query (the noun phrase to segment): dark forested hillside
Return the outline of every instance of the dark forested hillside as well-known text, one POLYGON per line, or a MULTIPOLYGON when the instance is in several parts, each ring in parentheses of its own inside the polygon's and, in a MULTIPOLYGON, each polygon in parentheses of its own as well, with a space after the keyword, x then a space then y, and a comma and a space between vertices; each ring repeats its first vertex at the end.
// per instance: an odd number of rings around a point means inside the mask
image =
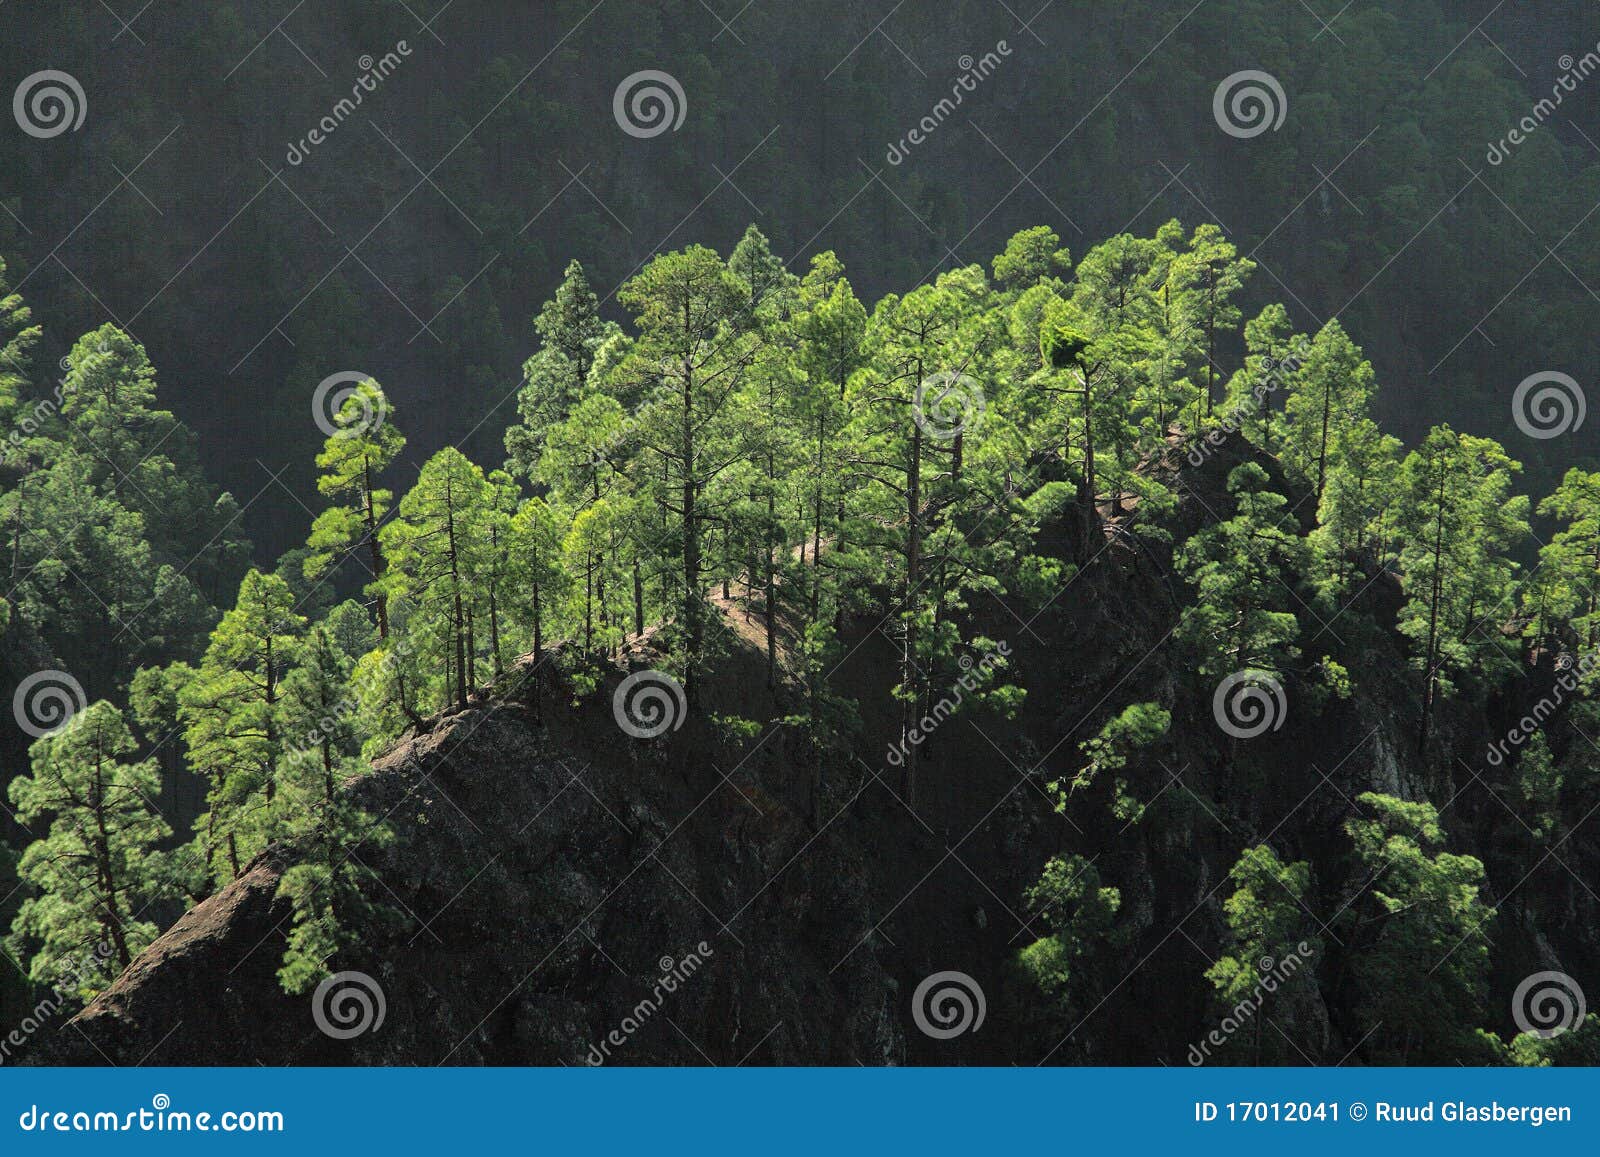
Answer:
POLYGON ((1600 1061, 1600 976, 1600 479, 1585 411, 1600 313, 1600 32, 1591 7, 1360 3, 1049 3, 1026 21, 1005 4, 495 4, 37 5, 38 24, 0 7, 15 129, 0 136, 0 695, 0 874, 2 1061, 98 1063, 1568 1064, 1600 1061))
MULTIPOLYGON (((307 6, 164 0, 115 17, 100 4, 38 0, 7 20, 0 69, 13 82, 44 67, 66 70, 83 84, 90 112, 70 138, 0 134, 0 249, 34 305, 55 319, 43 362, 63 354, 72 336, 112 320, 137 337, 167 374, 166 404, 198 432, 208 474, 247 506, 242 526, 269 559, 295 543, 292 524, 313 501, 314 430, 305 420, 316 384, 338 370, 377 376, 410 415, 412 472, 428 452, 459 441, 479 458, 495 453, 532 335, 527 321, 572 256, 584 257, 609 316, 622 315, 612 291, 654 251, 695 239, 727 251, 753 219, 796 271, 822 249, 839 253, 870 298, 993 254, 1019 228, 1045 221, 1075 250, 1123 230, 1149 233, 1167 218, 1218 222, 1262 267, 1247 300, 1283 302, 1301 329, 1337 316, 1362 339, 1386 383, 1382 417, 1409 441, 1438 419, 1492 433, 1504 429, 1508 392, 1531 373, 1552 368, 1581 376, 1594 365, 1600 91, 1585 84, 1501 166, 1486 155, 1600 38, 1592 4, 1416 0, 1353 3, 1056 0, 1036 14, 990 0, 823 3, 351 0, 307 6), (1252 68, 1279 80, 1291 111, 1279 130, 1244 141, 1217 131, 1211 98, 1223 77, 1252 68), (640 69, 666 70, 681 85, 687 107, 680 130, 645 140, 615 130, 610 105, 619 80, 640 69), (309 134, 401 40, 410 50, 319 146, 309 134), (950 115, 933 111, 969 73, 982 73, 950 115), (939 126, 918 146, 905 137, 930 114, 939 126)), ((1522 455, 1535 475, 1552 481, 1561 465, 1533 446, 1522 455)), ((1593 453, 1589 427, 1568 448, 1593 453)))

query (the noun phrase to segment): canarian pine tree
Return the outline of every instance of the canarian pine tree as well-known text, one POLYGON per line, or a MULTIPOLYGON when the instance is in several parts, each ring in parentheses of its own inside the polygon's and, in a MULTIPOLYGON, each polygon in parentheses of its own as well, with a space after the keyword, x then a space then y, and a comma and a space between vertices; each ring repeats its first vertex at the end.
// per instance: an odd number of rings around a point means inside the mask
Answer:
POLYGON ((1174 258, 1166 283, 1182 300, 1183 324, 1202 337, 1203 342, 1198 351, 1203 359, 1202 377, 1207 417, 1211 414, 1217 395, 1216 383, 1220 375, 1218 336, 1238 326, 1242 315, 1235 298, 1256 268, 1256 263, 1238 255, 1237 249, 1218 226, 1206 222, 1195 229, 1186 248, 1174 258))
POLYGON ((1294 590, 1307 561, 1306 548, 1283 496, 1273 491, 1266 471, 1257 463, 1244 463, 1230 473, 1227 486, 1235 504, 1233 516, 1198 531, 1180 551, 1179 565, 1196 589, 1196 601, 1183 612, 1179 633, 1198 651, 1200 673, 1210 676, 1250 669, 1281 673, 1297 652, 1294 643, 1299 631, 1294 590))
POLYGON ((321 577, 340 561, 364 547, 375 600, 379 638, 386 639, 389 632, 387 602, 381 586, 386 564, 377 530, 387 515, 392 493, 377 485, 377 479, 404 447, 406 439, 392 423, 392 408, 376 380, 359 383, 343 402, 333 418, 334 429, 317 458, 319 491, 335 503, 315 519, 308 544, 311 550, 304 563, 307 577, 321 577))
POLYGON ((103 987, 158 935, 149 907, 168 892, 159 843, 172 833, 154 804, 160 790, 160 775, 154 760, 132 760, 138 748, 119 710, 109 702, 99 701, 74 715, 64 728, 35 742, 30 751, 32 773, 13 779, 8 790, 20 824, 46 830, 28 846, 18 866, 18 875, 38 892, 24 901, 14 923, 12 946, 31 955, 30 978, 43 985, 73 978, 89 993, 103 987))
POLYGON ((1406 598, 1399 620, 1399 630, 1414 642, 1414 662, 1423 678, 1423 700, 1418 732, 1418 749, 1425 749, 1439 695, 1453 689, 1453 677, 1468 670, 1484 676, 1505 668, 1508 661, 1500 643, 1489 634, 1498 630, 1499 616, 1510 617, 1508 603, 1517 566, 1505 553, 1527 533, 1528 498, 1511 494, 1512 475, 1521 468, 1496 441, 1459 434, 1447 425, 1436 426, 1406 459, 1399 473, 1403 543, 1399 555, 1406 598))
POLYGON ((1323 496, 1330 470, 1338 467, 1337 457, 1343 441, 1341 433, 1368 419, 1370 402, 1376 387, 1373 368, 1336 319, 1330 320, 1316 336, 1291 381, 1284 408, 1285 457, 1298 476, 1310 486, 1319 502, 1323 496))
POLYGON ((949 612, 958 608, 961 591, 986 583, 982 548, 994 535, 979 536, 974 510, 993 494, 992 483, 977 484, 967 469, 970 452, 1002 418, 989 410, 980 380, 999 336, 998 326, 971 307, 987 298, 986 280, 980 267, 957 269, 901 297, 887 296, 873 313, 867 337, 872 359, 849 383, 845 478, 850 494, 849 535, 854 566, 888 599, 887 611, 900 651, 896 696, 901 705, 902 790, 914 800, 921 746, 913 735, 939 664, 953 657, 959 636, 949 612))
POLYGON ((1020 231, 1008 240, 1005 250, 992 261, 993 281, 1005 293, 1017 294, 1032 287, 1046 285, 1061 289, 1072 268, 1070 252, 1060 245, 1059 235, 1048 226, 1037 226, 1020 231))
POLYGON ((286 838, 294 841, 298 855, 280 879, 279 895, 288 900, 294 913, 279 979, 287 992, 303 992, 329 974, 329 958, 356 942, 355 928, 369 927, 379 911, 363 897, 362 884, 374 878, 364 857, 393 839, 388 827, 363 811, 342 787, 346 779, 360 772, 361 718, 352 681, 354 664, 328 624, 313 626, 301 647, 301 662, 284 680, 281 713, 286 750, 280 774, 286 838))
POLYGON ((746 387, 760 341, 743 323, 751 298, 751 289, 709 249, 696 246, 656 257, 621 289, 619 299, 633 311, 640 334, 614 375, 642 400, 635 418, 648 500, 666 514, 667 538, 678 546, 676 627, 681 634, 685 690, 693 700, 707 648, 706 583, 717 576, 708 572, 709 544, 722 523, 729 498, 723 483, 731 468, 748 458, 749 450, 735 401, 746 387))
POLYGON ((297 657, 306 619, 296 612, 293 594, 282 577, 251 570, 241 583, 237 602, 216 627, 202 661, 179 691, 179 713, 184 723, 189 764, 209 781, 208 812, 196 822, 201 859, 219 883, 236 878, 254 855, 285 831, 286 818, 278 799, 279 777, 285 748, 281 717, 282 683, 297 657))
POLYGON ((169 411, 158 408, 156 374, 143 346, 117 327, 109 323, 81 337, 68 356, 61 385, 61 413, 64 441, 89 461, 91 481, 98 491, 140 516, 155 559, 190 577, 209 601, 223 601, 222 583, 238 576, 249 550, 232 521, 239 513, 231 498, 217 496, 200 471, 194 434, 169 411))
POLYGON ((551 429, 566 419, 586 394, 591 370, 600 347, 619 333, 618 326, 599 317, 599 303, 579 262, 571 261, 554 297, 545 303, 533 324, 541 347, 524 365, 524 383, 518 394, 519 421, 506 432, 507 470, 518 477, 534 479, 551 429))
POLYGON ((1539 515, 1561 520, 1564 524, 1541 550, 1537 589, 1546 596, 1535 609, 1530 626, 1540 640, 1552 634, 1553 623, 1567 619, 1576 642, 1586 651, 1592 651, 1600 640, 1600 473, 1571 468, 1556 491, 1540 502, 1539 515))
POLYGON ((1383 1064, 1440 1064, 1469 1057, 1483 1064, 1498 1061, 1502 1047, 1493 1035, 1475 1027, 1483 1015, 1489 960, 1489 925, 1497 913, 1483 902, 1484 866, 1477 858, 1444 851, 1444 834, 1433 806, 1368 792, 1356 797, 1360 812, 1344 823, 1360 865, 1337 923, 1339 939, 1346 945, 1358 991, 1361 1023, 1375 1025, 1367 1055, 1383 1064))
POLYGON ((1391 435, 1384 434, 1370 418, 1361 417, 1340 425, 1319 508, 1318 525, 1310 540, 1316 555, 1317 578, 1321 591, 1341 610, 1373 580, 1362 577, 1364 568, 1384 569, 1393 558, 1394 529, 1398 515, 1395 509, 1401 459, 1401 443, 1391 435))
POLYGON ((416 483, 399 503, 397 514, 379 533, 391 569, 385 577, 384 590, 408 604, 407 647, 412 655, 436 654, 438 673, 426 684, 438 700, 464 707, 474 680, 475 624, 469 614, 474 602, 482 544, 487 534, 488 490, 483 471, 452 446, 438 452, 423 466, 416 483))
MULTIPOLYGON (((1274 977, 1272 1023, 1288 1027, 1276 1032, 1261 1015, 1251 1017, 1245 1034, 1251 1064, 1301 1064, 1307 1048, 1315 1051, 1317 1039, 1326 1037, 1326 1017, 1317 983, 1317 970, 1323 956, 1323 942, 1311 913, 1311 871, 1308 862, 1284 863, 1269 845, 1246 847, 1228 875, 1235 889, 1223 905, 1230 945, 1205 974, 1216 990, 1217 1004, 1226 1013, 1258 998, 1265 974, 1274 977)), ((1227 1042, 1237 1048, 1238 1036, 1227 1042)))
POLYGON ((510 552, 514 585, 521 591, 525 614, 513 616, 528 625, 525 637, 529 643, 533 662, 534 696, 537 711, 542 711, 542 691, 547 679, 547 649, 562 621, 559 611, 571 585, 570 573, 563 564, 562 545, 571 522, 542 498, 533 498, 522 503, 510 526, 510 552))

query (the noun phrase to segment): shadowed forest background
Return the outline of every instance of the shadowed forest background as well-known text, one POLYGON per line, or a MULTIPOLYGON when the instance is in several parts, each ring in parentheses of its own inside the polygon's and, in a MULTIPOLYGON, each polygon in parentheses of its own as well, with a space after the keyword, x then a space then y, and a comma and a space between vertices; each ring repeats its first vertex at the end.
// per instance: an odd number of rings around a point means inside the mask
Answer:
POLYGON ((1599 981, 1600 769, 1594 651, 1600 632, 1600 488, 1595 424, 1570 415, 1556 437, 1530 434, 1513 392, 1536 374, 1594 381, 1600 324, 1600 71, 1511 149, 1502 142, 1600 40, 1594 5, 1266 0, 828 3, 156 3, 134 12, 74 2, 0 11, 0 80, 58 68, 87 94, 80 132, 0 135, 0 405, 11 440, 0 477, 7 564, 0 693, 21 702, 40 675, 69 674, 85 694, 68 727, 0 734, 0 919, 10 931, 0 1010, 16 1020, 52 990, 73 1030, 37 1034, 34 1062, 576 1064, 691 945, 704 972, 609 1063, 1195 1063, 1195 1042, 1232 1014, 1218 1063, 1595 1063, 1600 1020, 1545 1040, 1514 1009, 1535 976, 1599 981), (345 965, 382 990, 388 1029, 347 1042, 306 1016, 307 994, 345 965), (989 1029, 946 1042, 906 1003, 947 969, 981 985, 989 1029), (1213 94, 1246 69, 1282 86, 1284 123, 1256 135, 1227 131, 1213 94), (682 126, 655 136, 625 127, 618 82, 661 69, 681 91, 682 126), (619 704, 645 675, 674 726, 646 732, 619 704), (1221 706, 1236 686, 1269 722, 1241 730, 1221 706), (978 59, 988 63, 954 110, 938 107, 978 59), (363 77, 361 106, 327 119, 363 77))
MULTIPOLYGON (((303 420, 313 387, 335 369, 372 373, 408 415, 413 470, 437 446, 459 442, 474 459, 495 455, 532 337, 528 319, 577 256, 604 297, 654 251, 696 241, 726 252, 753 221, 796 269, 822 248, 840 253, 864 299, 995 253, 1018 228, 1047 223, 1075 250, 1123 230, 1150 234, 1163 220, 1216 221, 1262 266, 1244 305, 1281 300, 1300 329, 1336 316, 1359 338, 1386 385, 1380 417, 1408 443, 1438 419, 1491 432, 1504 422, 1506 390, 1538 368, 1587 369, 1596 346, 1599 229, 1600 86, 1585 86, 1503 166, 1489 169, 1484 156, 1551 86, 1560 57, 1593 48, 1599 23, 1587 4, 1504 5, 1486 25, 1499 49, 1472 31, 1493 3, 1356 2, 1327 30, 1294 0, 1106 4, 1057 0, 1026 31, 998 0, 825 5, 727 4, 727 29, 698 0, 450 4, 432 34, 419 26, 439 5, 339 1, 289 15, 291 6, 158 2, 127 33, 96 4, 39 2, 9 24, 0 59, 8 77, 48 64, 75 74, 91 93, 91 116, 68 150, 7 133, 0 153, 0 248, 37 312, 54 320, 39 360, 53 362, 79 333, 120 317, 163 370, 165 404, 197 432, 206 475, 250 506, 242 525, 264 559, 293 546, 301 510, 271 477, 313 508, 316 431, 303 420), (681 131, 647 142, 609 130, 612 92, 622 75, 669 63, 690 105, 681 131), (1210 101, 1219 78, 1244 67, 1277 75, 1294 111, 1280 131, 1242 142, 1216 131, 1210 101), (380 56, 403 38, 413 53, 352 118, 296 168, 284 156, 354 83, 363 54, 380 56), (898 168, 885 154, 952 86, 962 55, 980 57, 1006 39, 1012 55, 898 168)), ((1534 446, 1523 455, 1532 471, 1556 472, 1534 446)), ((1593 426, 1574 439, 1592 454, 1593 426)))

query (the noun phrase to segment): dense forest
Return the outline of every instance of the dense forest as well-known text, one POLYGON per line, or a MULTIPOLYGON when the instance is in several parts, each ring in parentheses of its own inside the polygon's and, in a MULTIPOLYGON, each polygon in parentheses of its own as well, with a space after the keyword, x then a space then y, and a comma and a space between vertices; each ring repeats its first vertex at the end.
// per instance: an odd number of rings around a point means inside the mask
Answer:
MULTIPOLYGON (((1173 674, 1155 686, 1130 678, 1071 758, 1052 748, 1032 770, 1076 829, 1161 822, 1129 767, 1164 763, 1175 711, 1211 699, 1225 794, 1238 747, 1300 711, 1362 696, 1378 634, 1395 632, 1409 665, 1405 740, 1425 766, 1467 767, 1516 819, 1480 857, 1454 849, 1435 802, 1369 790, 1346 800, 1343 902, 1318 913, 1311 862, 1283 855, 1270 838, 1243 848, 1227 875, 1224 949, 1204 975, 1226 1009, 1260 983, 1257 960, 1307 959, 1276 999, 1299 1032, 1354 1017, 1374 1026, 1359 1046, 1370 1060, 1548 1063, 1554 1053, 1531 1032, 1509 1047, 1482 1022, 1497 911, 1483 856, 1532 872, 1561 845, 1586 860, 1594 846, 1581 829, 1600 784, 1587 736, 1600 728, 1592 687, 1600 555, 1600 476, 1574 467, 1537 506, 1518 491, 1520 464, 1496 441, 1437 424, 1410 452, 1372 420, 1377 376, 1339 323, 1298 334, 1277 304, 1246 320, 1235 299, 1255 269, 1215 226, 1168 223, 1152 237, 1116 236, 1075 260, 1048 226, 1018 232, 987 269, 969 265, 867 307, 831 251, 791 274, 753 226, 727 258, 699 245, 655 256, 619 292, 629 324, 608 321, 579 262, 541 310, 504 462, 486 469, 452 446, 436 452, 398 498, 385 483, 405 440, 401 415, 371 378, 331 394, 318 486, 324 501, 305 542, 271 569, 251 567, 219 609, 206 594, 243 550, 213 525, 224 505, 178 456, 187 436, 157 404, 155 374, 142 348, 111 325, 83 337, 65 363, 63 403, 21 447, 21 476, 3 498, 13 557, 9 632, 41 653, 117 671, 127 696, 78 706, 58 688, 26 688, 41 734, 8 792, 28 838, 15 870, 25 885, 9 943, 39 985, 70 973, 82 998, 100 989, 158 936, 161 916, 225 888, 275 845, 293 849, 277 893, 294 912, 277 978, 287 992, 308 992, 394 912, 367 860, 397 832, 343 787, 401 735, 518 683, 537 713, 577 705, 640 654, 656 663, 616 688, 616 722, 647 740, 681 726, 730 652, 752 648, 781 717, 711 716, 729 739, 782 730, 812 826, 820 829, 869 770, 913 816, 922 802, 922 746, 962 710, 1005 720, 1050 687, 1024 675, 974 604, 1000 603, 1023 631, 1113 549, 1157 570, 1180 611, 1161 641, 1173 674), (864 765, 855 705, 833 676, 849 661, 848 627, 865 616, 893 646, 898 728, 878 770, 864 765), (1558 704, 1485 758, 1464 745, 1463 721, 1511 686, 1543 680, 1558 704), (1230 466, 1199 527, 1174 533, 1189 470, 1227 451, 1230 466), (204 784, 204 810, 176 834, 161 806, 163 764, 204 784), (209 572, 152 567, 152 542, 210 531, 209 572), (79 567, 125 601, 61 615, 79 567), (1226 375, 1211 356, 1221 330, 1242 338, 1244 359, 1226 375), (1534 566, 1515 560, 1535 517, 1547 526, 1534 566), (1339 975, 1316 966, 1336 938, 1346 948, 1339 975), (340 571, 356 573, 359 597, 337 601, 340 571)), ((1015 955, 1044 1019, 1087 1008, 1114 983, 1132 936, 1115 877, 1064 847, 1025 895, 1042 935, 1015 955)), ((8 362, 23 368, 37 329, 15 295, 8 299, 8 362)), ((1293 1053, 1256 1033, 1246 1056, 1291 1062, 1293 1053)), ((1555 1038, 1561 1052, 1595 1046, 1589 1026, 1555 1038)), ((1524 934, 1558 936, 1523 909, 1524 934)))
POLYGON ((0 1021, 35 1024, 17 1055, 34 1061, 584 1063, 661 972, 685 993, 607 1063, 791 1063, 1600 1064, 1600 1025, 1578 988, 1600 957, 1600 673, 1600 474, 1580 383, 1596 344, 1600 180, 1589 91, 1499 161, 1484 155, 1550 86, 1516 65, 1596 44, 1589 13, 1483 24, 1446 4, 1101 4, 1060 1, 1025 24, 1003 5, 918 5, 830 24, 780 6, 554 4, 539 17, 465 1, 420 14, 405 4, 338 4, 290 34, 238 6, 170 4, 128 25, 76 5, 0 44, 0 61, 70 64, 94 113, 70 152, 28 135, 0 142, 1 685, 17 725, 0 740, 0 1021), (666 59, 689 108, 681 131, 644 141, 610 116, 615 79, 666 59), (1282 132, 1221 132, 1222 77, 1250 65, 1289 92, 1282 132), (387 994, 388 1035, 338 1034, 304 1011, 352 972, 387 994), (338 59, 368 53, 372 114, 309 146, 338 59), (960 119, 893 153, 939 94, 953 44, 974 81, 960 119), (594 45, 627 44, 616 78, 592 73, 594 45), (320 81, 263 103, 300 66, 320 81), (190 1012, 218 988, 219 1033, 190 1012), (473 83, 437 90, 468 59, 473 83))

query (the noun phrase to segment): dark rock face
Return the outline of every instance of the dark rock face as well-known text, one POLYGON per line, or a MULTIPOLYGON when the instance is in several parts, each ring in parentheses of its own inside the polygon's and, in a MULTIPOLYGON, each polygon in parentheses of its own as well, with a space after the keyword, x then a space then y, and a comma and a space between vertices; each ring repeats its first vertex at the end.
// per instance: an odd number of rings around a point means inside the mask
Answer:
POLYGON ((860 866, 770 800, 764 814, 731 786, 698 794, 658 757, 653 768, 620 746, 609 761, 579 759, 518 704, 496 703, 461 712, 403 743, 354 786, 374 815, 386 815, 402 837, 372 858, 394 918, 363 950, 338 966, 368 973, 382 991, 383 1023, 346 1041, 318 1029, 313 996, 287 997, 275 981, 290 910, 275 894, 283 862, 269 852, 232 884, 188 913, 50 1044, 53 1061, 164 1064, 581 1064, 587 1062, 646 1064, 897 1060, 905 1050, 888 1004, 894 989, 869 950, 844 955, 861 922, 860 866), (766 885, 772 870, 803 849, 810 867, 766 885), (817 1017, 823 1006, 850 1007, 850 1015, 817 1017))

